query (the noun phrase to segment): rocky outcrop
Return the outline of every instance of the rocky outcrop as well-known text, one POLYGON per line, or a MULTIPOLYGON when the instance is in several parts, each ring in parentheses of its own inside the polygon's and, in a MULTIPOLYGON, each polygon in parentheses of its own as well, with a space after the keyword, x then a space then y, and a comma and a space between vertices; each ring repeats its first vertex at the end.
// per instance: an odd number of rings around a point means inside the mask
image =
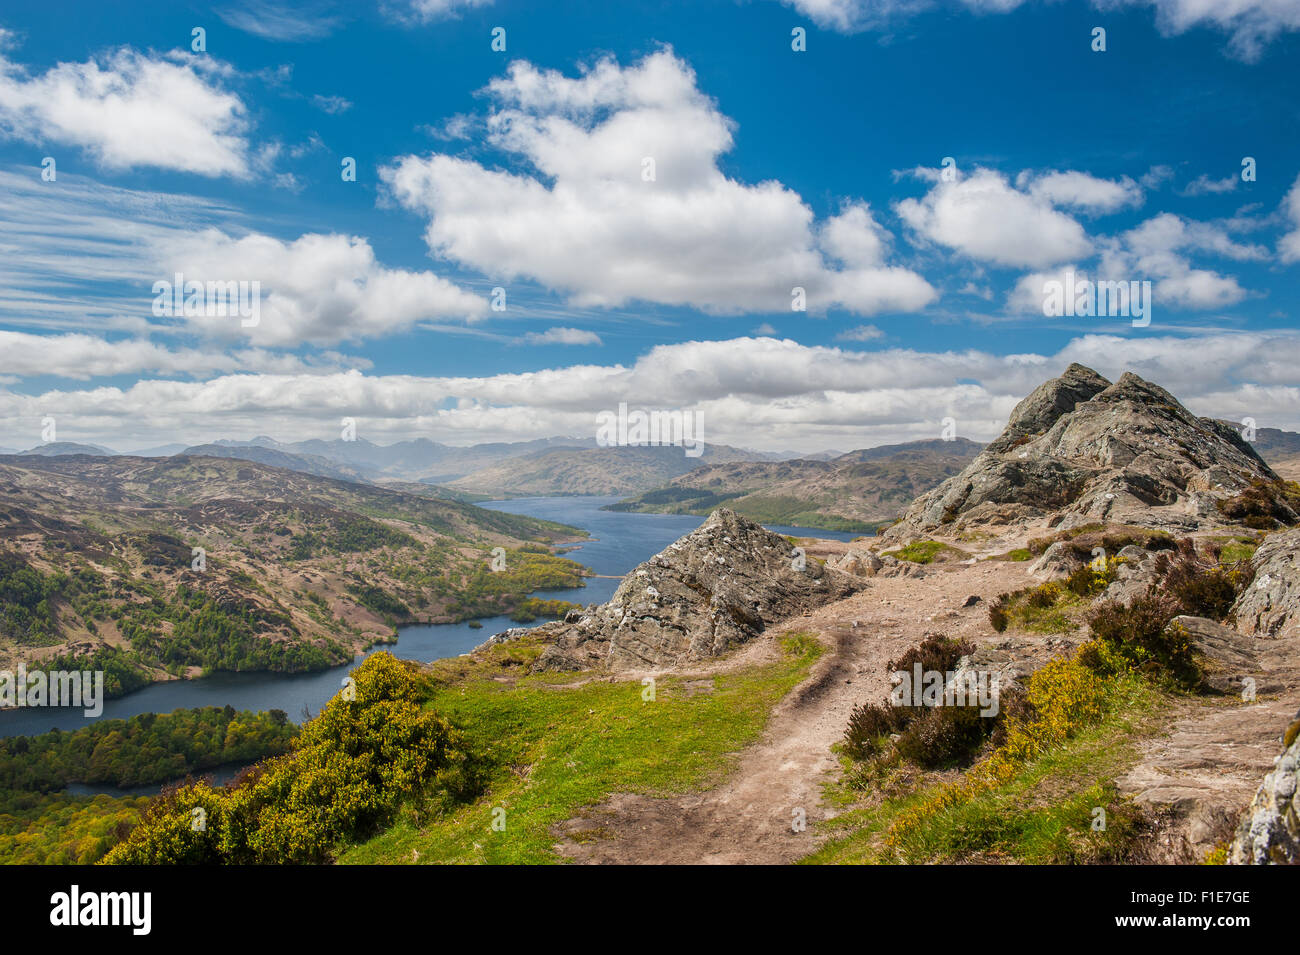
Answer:
POLYGON ((941 531, 960 531, 978 524, 1006 523, 1051 517, 1051 525, 1067 528, 1094 522, 1128 523, 1186 532, 1225 523, 1216 504, 1260 482, 1275 482, 1278 477, 1234 429, 1216 420, 1194 416, 1165 390, 1128 372, 1113 384, 1085 366, 1072 364, 1062 376, 1039 387, 1013 409, 1006 429, 965 470, 911 504, 901 520, 881 535, 899 541, 941 531))
POLYGON ((1269 536, 1253 555, 1252 562, 1255 572, 1254 578, 1236 601, 1233 611, 1239 627, 1245 632, 1266 635, 1278 635, 1300 616, 1300 529, 1293 529, 1269 536))
POLYGON ((544 625, 533 632, 553 641, 539 658, 534 668, 544 670, 668 668, 715 657, 746 643, 776 621, 843 598, 867 585, 862 579, 830 569, 793 548, 786 539, 724 508, 716 511, 699 527, 632 571, 606 604, 569 614, 564 620, 544 625))
POLYGON ((1240 824, 1228 853, 1228 863, 1233 864, 1300 864, 1300 807, 1295 799, 1300 785, 1300 712, 1298 712, 1283 736, 1283 753, 1275 760, 1274 769, 1265 778, 1240 824))
POLYGON ((1186 636, 1199 657, 1203 683, 1206 689, 1226 695, 1241 693, 1245 687, 1259 675, 1257 639, 1241 634, 1238 630, 1207 618, 1180 614, 1172 619, 1166 629, 1186 636))

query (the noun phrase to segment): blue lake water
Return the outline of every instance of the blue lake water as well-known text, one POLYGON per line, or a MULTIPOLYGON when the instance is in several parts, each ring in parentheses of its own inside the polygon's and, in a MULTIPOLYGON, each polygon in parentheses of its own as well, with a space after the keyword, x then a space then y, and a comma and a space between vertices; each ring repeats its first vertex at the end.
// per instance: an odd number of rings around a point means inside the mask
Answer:
MULTIPOLYGON (((126 718, 145 712, 167 713, 179 708, 232 705, 235 709, 259 710, 282 709, 296 723, 318 712, 342 685, 342 681, 369 652, 342 666, 307 674, 219 673, 205 678, 155 684, 118 699, 105 701, 100 719, 126 718)), ((561 522, 587 531, 592 536, 567 555, 602 575, 621 576, 700 524, 704 518, 687 515, 664 515, 601 511, 619 497, 548 497, 482 503, 485 508, 561 522)), ((400 627, 398 643, 375 647, 370 653, 386 650, 400 658, 426 661, 464 654, 497 632, 520 625, 503 616, 481 619, 482 628, 471 628, 468 623, 400 627)), ((0 737, 44 733, 54 727, 75 731, 90 722, 79 709, 33 708, 0 711, 0 737)), ((585 604, 602 603, 611 597, 620 580, 594 577, 583 588, 548 591, 538 594, 585 604)), ((851 541, 857 534, 771 525, 777 533, 851 541)))

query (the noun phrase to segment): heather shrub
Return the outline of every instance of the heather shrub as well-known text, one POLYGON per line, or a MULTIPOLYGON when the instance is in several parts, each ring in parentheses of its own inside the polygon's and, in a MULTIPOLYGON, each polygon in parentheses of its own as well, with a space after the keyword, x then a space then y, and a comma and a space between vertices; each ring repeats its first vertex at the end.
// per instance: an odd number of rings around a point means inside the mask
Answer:
MULTIPOLYGON (((843 739, 843 751, 851 758, 860 762, 877 761, 888 762, 899 757, 925 768, 946 766, 966 760, 978 749, 993 730, 995 718, 979 716, 980 706, 926 705, 916 701, 910 706, 901 706, 886 702, 860 704, 853 709, 843 739)), ((954 673, 961 658, 975 650, 972 643, 932 633, 897 659, 888 661, 886 672, 890 674, 901 671, 911 675, 918 664, 923 672, 954 673)))
POLYGON ((1247 564, 1210 565, 1199 559, 1192 541, 1184 539, 1173 556, 1161 554, 1156 563, 1156 571, 1165 589, 1179 600, 1184 613, 1220 620, 1227 619, 1239 594, 1249 581, 1250 571, 1247 564))
POLYGON ((921 643, 910 649, 902 656, 896 660, 891 660, 887 665, 887 673, 906 671, 910 673, 916 663, 920 663, 923 671, 931 670, 946 672, 954 669, 961 657, 970 654, 974 649, 974 645, 968 641, 963 641, 936 634, 928 634, 921 643))
POLYGON ((992 730, 996 719, 980 715, 979 706, 942 706, 923 708, 921 713, 909 722, 895 745, 899 756, 925 768, 940 768, 965 761, 979 749, 992 730))
POLYGON ((1095 607, 1087 618, 1094 638, 1080 650, 1080 662, 1099 674, 1110 674, 1130 669, 1185 689, 1193 689, 1200 684, 1201 674, 1190 638, 1181 628, 1167 629, 1169 622, 1183 609, 1176 597, 1152 587, 1146 595, 1135 598, 1127 604, 1107 600, 1095 607))
POLYGON ((904 728, 911 713, 910 708, 896 707, 889 704, 872 703, 856 705, 851 713, 844 737, 844 748, 847 755, 856 760, 863 761, 871 758, 883 751, 890 735, 898 732, 904 728))
POLYGON ((1295 521, 1295 512, 1289 502, 1294 500, 1294 490, 1282 482, 1272 482, 1256 481, 1234 497, 1216 502, 1218 509, 1228 518, 1242 523, 1249 528, 1260 530, 1270 530, 1281 524, 1289 524, 1295 521))

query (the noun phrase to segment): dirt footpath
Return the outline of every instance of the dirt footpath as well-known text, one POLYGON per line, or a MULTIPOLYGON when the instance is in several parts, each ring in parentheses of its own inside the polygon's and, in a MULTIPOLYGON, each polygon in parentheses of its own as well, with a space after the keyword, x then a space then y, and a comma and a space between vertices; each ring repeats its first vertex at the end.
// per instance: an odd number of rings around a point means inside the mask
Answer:
POLYGON ((761 741, 743 751, 735 768, 719 785, 704 792, 666 798, 619 794, 557 827, 559 854, 582 863, 775 864, 792 862, 818 848, 813 823, 832 813, 821 801, 822 784, 834 778, 838 765, 829 747, 841 738, 853 705, 866 700, 883 701, 890 690, 885 666, 932 631, 989 644, 1005 641, 988 626, 987 601, 1029 582, 1025 564, 989 561, 928 567, 923 577, 872 578, 866 591, 770 629, 764 641, 789 628, 814 632, 832 648, 814 667, 808 678, 776 706, 761 741), (796 810, 805 813, 807 828, 795 832, 796 810), (970 608, 962 606, 972 594, 983 598, 970 608))

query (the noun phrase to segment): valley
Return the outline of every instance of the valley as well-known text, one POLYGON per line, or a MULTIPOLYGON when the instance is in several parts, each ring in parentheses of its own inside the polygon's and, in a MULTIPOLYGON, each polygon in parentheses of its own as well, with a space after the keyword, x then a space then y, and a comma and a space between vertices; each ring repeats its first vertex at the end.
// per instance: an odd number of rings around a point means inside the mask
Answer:
MULTIPOLYGON (((991 446, 925 442, 817 461, 713 462, 674 481, 683 493, 719 487, 709 515, 641 513, 612 495, 517 498, 485 506, 228 458, 60 456, 5 459, 7 587, 42 590, 48 610, 8 618, 11 658, 120 660, 120 681, 199 676, 263 679, 249 670, 281 670, 248 711, 267 710, 283 680, 311 680, 299 741, 264 757, 266 779, 293 779, 346 745, 391 761, 365 713, 391 707, 410 743, 431 732, 425 780, 348 776, 387 808, 369 820, 344 815, 323 828, 300 817, 307 844, 186 842, 190 861, 721 863, 1200 861, 1255 853, 1241 820, 1300 694, 1290 620, 1300 609, 1290 557, 1300 491, 1280 480, 1234 430, 1187 414, 1170 394, 1131 376, 1113 384, 1076 365, 1026 398, 991 446), (887 480, 927 485, 879 536, 752 522, 739 508, 765 506, 766 488, 785 486, 801 507, 774 516, 827 518, 812 487, 836 481, 838 500, 887 480), (945 671, 994 673, 1003 715, 967 727, 959 709, 878 709, 898 662, 919 655, 945 671), (289 645, 250 661, 203 655, 190 630, 227 635, 208 606, 245 598, 243 640, 289 645), (561 598, 559 619, 515 625, 507 615, 531 594, 561 598), (369 688, 358 702, 337 692, 349 669, 369 688), (183 562, 190 541, 203 548, 211 578, 183 562), (503 577, 485 568, 495 546, 518 571, 503 577), (356 662, 293 656, 334 646, 356 662), (888 732, 854 730, 864 720, 902 720, 888 732), (1100 835, 1088 825, 1097 806, 1115 823, 1100 835), (138 617, 136 587, 149 595, 153 616, 138 617), (169 599, 199 613, 168 617, 169 599)), ((119 863, 182 861, 152 833, 166 813, 200 805, 216 819, 234 818, 243 792, 269 821, 288 808, 253 775, 245 781, 187 786, 159 801, 133 796, 24 795, 0 832, 63 824, 94 839, 79 850, 42 842, 44 856, 93 851, 119 863), (122 820, 120 841, 95 819, 122 820)), ((1262 805, 1253 826, 1287 850, 1285 826, 1262 805)), ((110 702, 104 718, 147 714, 127 697, 110 702)), ((73 781, 127 778, 72 770, 73 781)))

